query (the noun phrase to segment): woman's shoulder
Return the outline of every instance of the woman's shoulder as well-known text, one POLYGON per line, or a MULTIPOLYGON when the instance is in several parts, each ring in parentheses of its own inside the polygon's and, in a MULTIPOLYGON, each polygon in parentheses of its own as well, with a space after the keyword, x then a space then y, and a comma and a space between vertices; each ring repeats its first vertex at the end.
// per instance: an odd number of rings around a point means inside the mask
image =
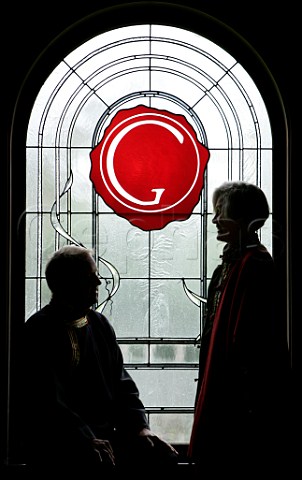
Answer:
POLYGON ((268 249, 262 244, 260 244, 255 247, 249 249, 248 247, 246 254, 250 256, 251 260, 260 261, 264 262, 268 264, 273 265, 274 261, 272 256, 268 249))
POLYGON ((242 261, 247 274, 254 275, 258 279, 257 282, 264 282, 271 281, 276 279, 276 268, 275 263, 272 256, 265 246, 261 244, 255 248, 247 249, 242 261))

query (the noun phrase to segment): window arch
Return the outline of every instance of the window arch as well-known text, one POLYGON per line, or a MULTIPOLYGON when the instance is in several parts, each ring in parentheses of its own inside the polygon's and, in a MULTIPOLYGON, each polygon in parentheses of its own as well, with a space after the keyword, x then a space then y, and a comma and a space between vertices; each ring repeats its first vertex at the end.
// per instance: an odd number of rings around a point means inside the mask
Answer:
MULTIPOLYGON (((197 359, 196 338, 202 328, 203 303, 200 299, 206 296, 208 282, 219 255, 219 247, 211 230, 211 193, 216 185, 227 179, 242 179, 258 183, 267 194, 271 208, 271 221, 261 232, 264 241, 276 258, 280 273, 284 272, 286 260, 286 238, 279 225, 285 225, 285 207, 276 201, 276 191, 286 200, 286 186, 283 179, 286 137, 282 107, 276 88, 257 55, 239 37, 215 20, 193 10, 174 6, 149 6, 143 9, 137 6, 134 24, 132 7, 122 7, 116 24, 117 9, 103 11, 85 20, 61 36, 38 61, 24 86, 15 119, 14 135, 22 121, 22 138, 26 147, 26 166, 19 166, 26 176, 25 208, 15 207, 15 213, 20 215, 19 240, 25 240, 25 251, 17 244, 18 256, 24 260, 25 276, 19 280, 25 299, 14 309, 19 313, 23 310, 25 319, 48 300, 48 294, 44 278, 45 262, 54 249, 71 240, 95 249, 99 263, 99 270, 107 282, 99 303, 114 325, 125 356, 126 364, 137 381, 150 416, 151 426, 173 443, 187 443, 192 419, 197 359), (200 199, 187 220, 171 222, 163 228, 145 231, 117 215, 95 190, 90 178, 90 155, 119 111, 134 108, 138 105, 183 116, 196 133, 198 141, 209 149, 210 155, 204 174, 200 199), (27 122, 21 119, 22 105, 27 107, 27 122), (108 289, 116 295, 107 302, 108 289)), ((13 155, 13 169, 17 176, 16 155, 13 155)))

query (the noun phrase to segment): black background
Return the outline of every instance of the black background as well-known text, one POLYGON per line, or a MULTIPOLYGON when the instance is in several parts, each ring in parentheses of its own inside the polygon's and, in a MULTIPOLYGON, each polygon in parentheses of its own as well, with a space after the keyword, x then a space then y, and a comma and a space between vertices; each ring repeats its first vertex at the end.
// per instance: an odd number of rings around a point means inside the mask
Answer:
MULTIPOLYGON (((298 247, 300 210, 299 206, 301 195, 298 194, 300 187, 301 155, 298 151, 298 139, 299 109, 301 93, 301 34, 302 26, 298 9, 298 2, 291 0, 284 2, 269 2, 257 0, 243 1, 231 0, 227 1, 217 0, 187 0, 182 2, 176 0, 170 3, 191 6, 222 21, 246 40, 258 53, 274 78, 283 101, 289 127, 289 199, 290 253, 293 260, 293 271, 288 273, 292 276, 291 302, 293 307, 293 359, 294 371, 297 371, 300 337, 299 333, 300 313, 298 286, 301 285, 298 247)), ((37 59, 56 37, 75 23, 99 10, 116 5, 130 3, 125 1, 86 0, 74 2, 53 0, 48 2, 5 2, 1 16, 2 20, 1 65, 2 88, 1 103, 1 116, 4 121, 4 135, 2 135, 0 176, 1 186, 1 222, 2 226, 1 241, 4 240, 3 255, 7 257, 9 242, 5 242, 9 219, 9 164, 10 132, 14 109, 22 84, 37 59)), ((1 361, 6 350, 7 327, 2 316, 1 323, 1 361)), ((7 273, 1 268, 2 295, 6 295, 5 282, 7 282, 7 273)), ((7 303, 7 298, 3 298, 3 302, 7 303)))

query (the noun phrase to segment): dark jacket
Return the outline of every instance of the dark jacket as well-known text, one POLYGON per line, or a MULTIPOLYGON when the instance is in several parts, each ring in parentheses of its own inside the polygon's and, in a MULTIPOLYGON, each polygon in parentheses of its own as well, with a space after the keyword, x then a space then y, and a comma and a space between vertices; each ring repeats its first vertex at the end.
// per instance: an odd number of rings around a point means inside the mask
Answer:
POLYGON ((213 275, 209 290, 207 322, 201 339, 200 352, 199 377, 196 398, 195 415, 189 451, 189 455, 200 464, 219 469, 223 472, 234 473, 236 468, 243 474, 251 467, 273 458, 278 460, 278 452, 284 455, 287 441, 290 386, 289 359, 283 318, 278 307, 278 288, 276 282, 276 273, 273 259, 262 244, 256 247, 248 249, 236 258, 230 259, 230 270, 225 280, 221 282, 222 265, 219 265, 213 275), (215 293, 221 287, 221 295, 213 317, 211 315, 214 306, 213 301, 215 293))
POLYGON ((49 304, 29 318, 24 327, 23 380, 24 420, 23 434, 27 463, 53 461, 76 462, 91 456, 91 438, 96 438, 114 440, 116 432, 126 433, 130 437, 148 425, 144 407, 139 397, 137 386, 123 365, 122 353, 116 339, 115 332, 105 316, 90 310, 87 316, 88 324, 80 328, 69 327, 61 313, 49 304))

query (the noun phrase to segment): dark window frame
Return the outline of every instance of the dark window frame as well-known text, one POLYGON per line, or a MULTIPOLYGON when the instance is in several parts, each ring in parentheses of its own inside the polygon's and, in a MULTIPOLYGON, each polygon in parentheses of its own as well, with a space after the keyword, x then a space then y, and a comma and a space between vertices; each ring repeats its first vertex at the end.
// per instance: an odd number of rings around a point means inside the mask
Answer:
POLYGON ((287 292, 287 300, 283 306, 282 313, 287 320, 288 334, 290 349, 292 345, 291 307, 289 299, 291 276, 287 274, 291 267, 289 249, 288 230, 289 226, 288 143, 288 127, 283 103, 271 74, 253 49, 242 40, 234 31, 215 19, 195 10, 178 5, 154 4, 147 2, 142 5, 128 5, 110 8, 85 18, 65 31, 50 44, 46 52, 37 59, 23 85, 16 105, 10 135, 10 169, 8 174, 10 187, 7 243, 9 255, 6 259, 7 273, 7 289, 6 302, 7 320, 5 332, 6 341, 5 358, 6 371, 4 376, 7 381, 6 396, 7 407, 11 406, 6 427, 7 452, 18 450, 14 437, 14 394, 17 380, 17 373, 14 368, 18 354, 18 335, 24 320, 24 280, 25 262, 24 239, 25 172, 25 151, 27 124, 31 108, 41 85, 63 56, 97 33, 101 33, 100 24, 107 26, 104 30, 134 23, 161 23, 190 29, 215 42, 236 58, 246 70, 251 72, 254 80, 260 91, 268 109, 273 139, 273 210, 274 214, 273 231, 273 254, 277 267, 281 291, 287 292))

